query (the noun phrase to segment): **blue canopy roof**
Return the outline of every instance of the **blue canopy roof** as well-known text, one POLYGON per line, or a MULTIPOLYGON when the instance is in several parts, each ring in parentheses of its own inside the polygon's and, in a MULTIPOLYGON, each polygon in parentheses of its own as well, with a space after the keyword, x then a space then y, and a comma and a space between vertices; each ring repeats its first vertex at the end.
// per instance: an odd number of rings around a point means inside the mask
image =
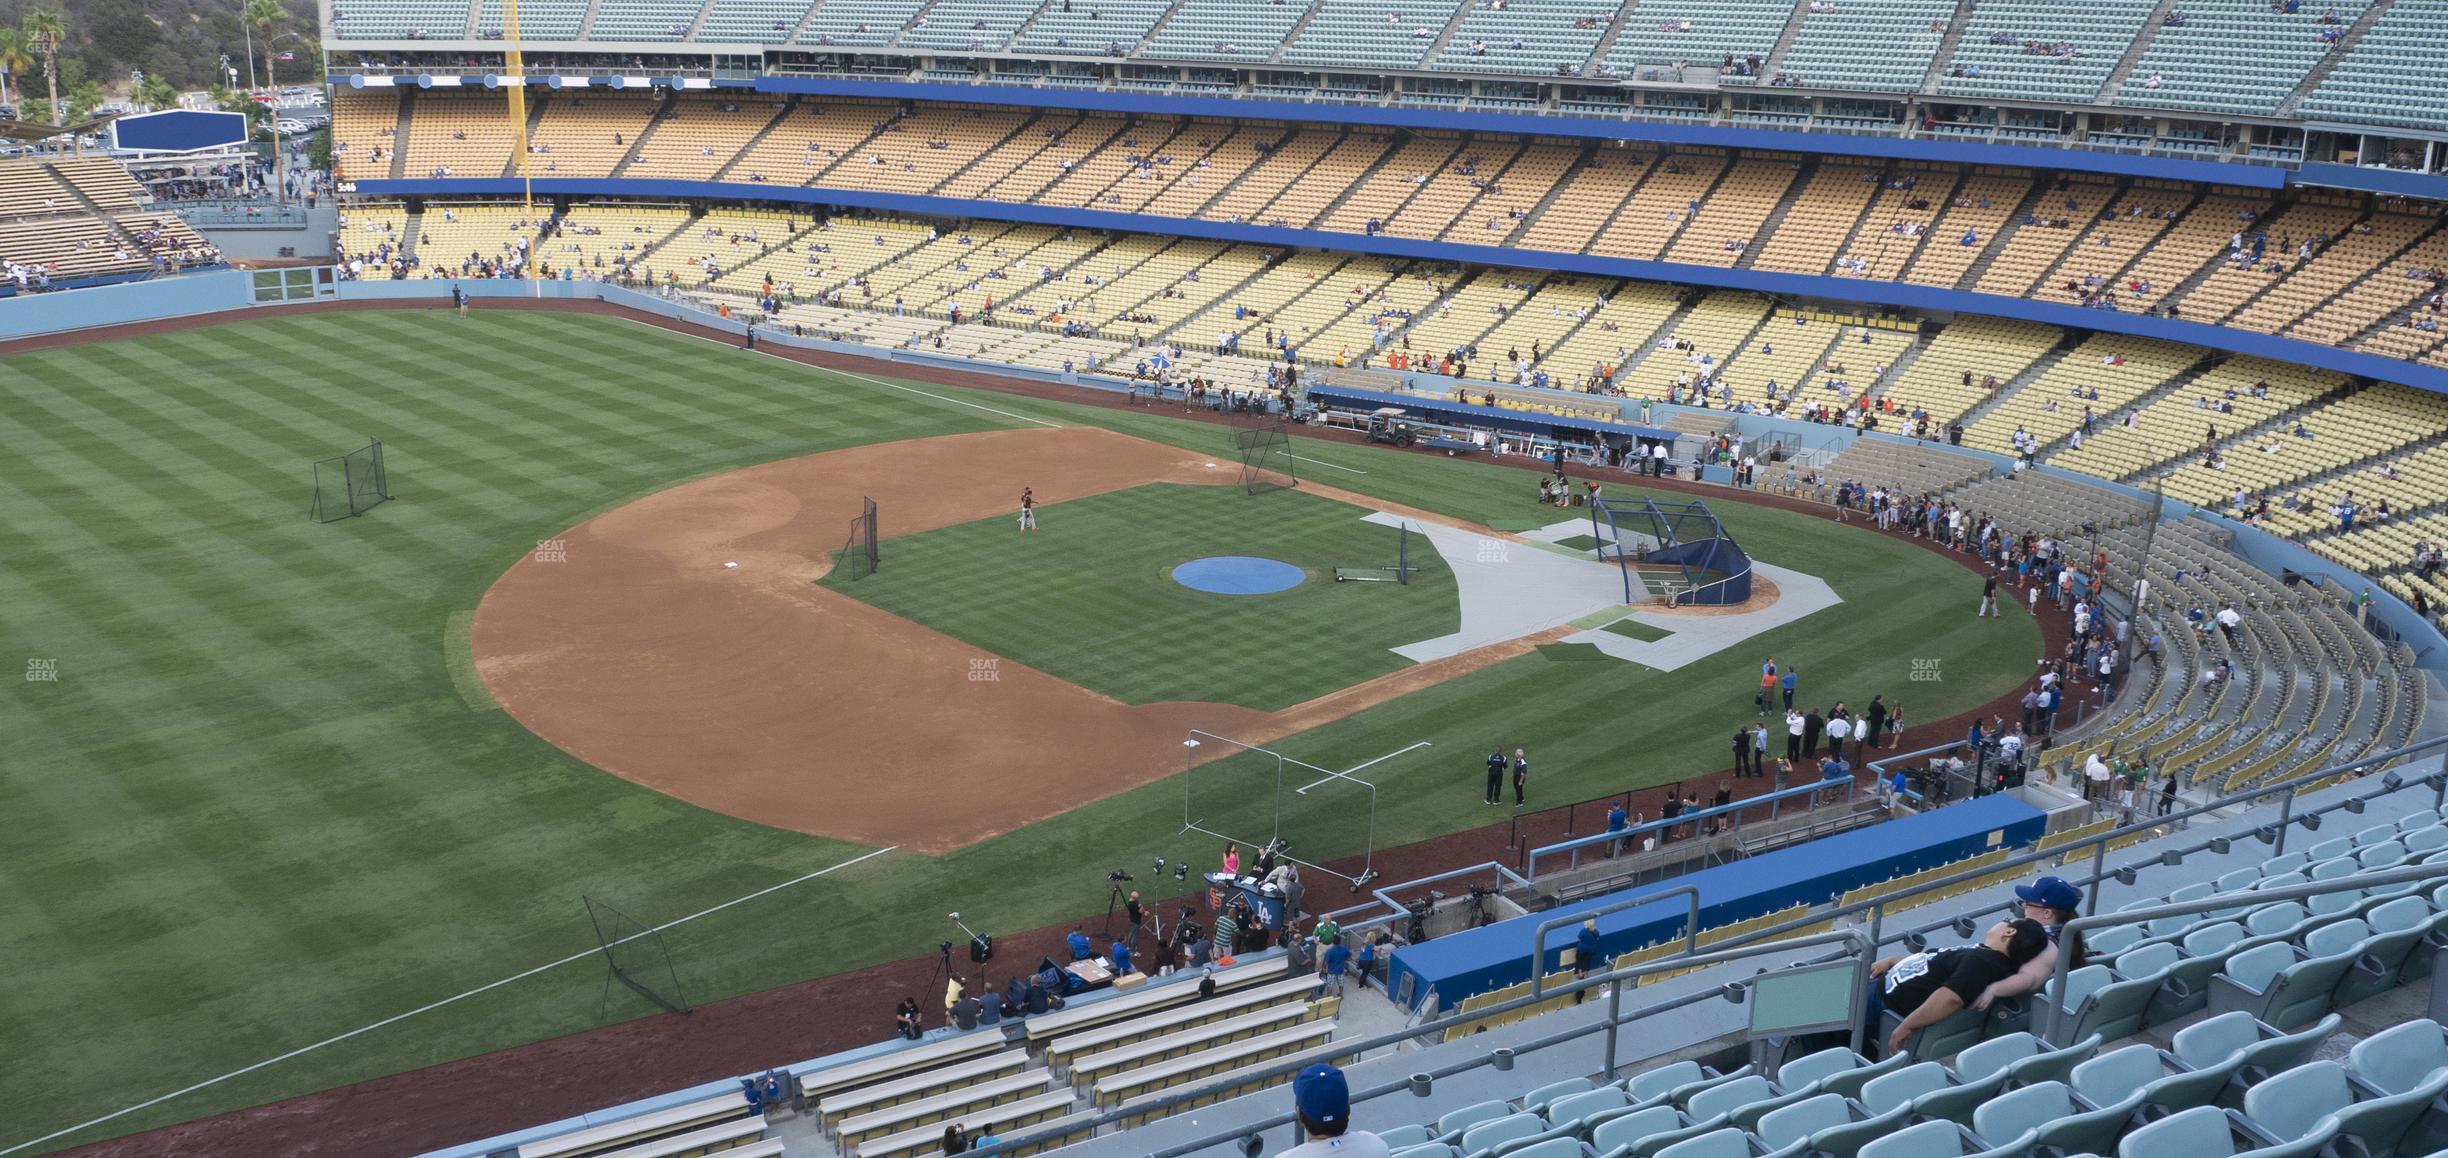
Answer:
POLYGON ((1399 407, 1426 422, 1480 425, 1535 432, 1567 430, 1629 438, 1672 440, 1680 433, 1669 429, 1561 415, 1541 414, 1423 395, 1379 392, 1338 385, 1314 385, 1306 388, 1306 397, 1323 404, 1343 404, 1362 408, 1399 407))

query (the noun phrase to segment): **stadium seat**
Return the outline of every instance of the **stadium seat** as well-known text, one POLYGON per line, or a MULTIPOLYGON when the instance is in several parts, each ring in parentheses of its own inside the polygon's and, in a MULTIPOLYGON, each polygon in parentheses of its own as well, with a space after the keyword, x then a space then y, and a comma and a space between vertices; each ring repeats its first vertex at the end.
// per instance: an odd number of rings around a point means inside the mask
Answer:
POLYGON ((1525 1111, 1539 1111, 1555 1100, 1569 1095, 1590 1092, 1596 1085, 1588 1079, 1576 1077, 1552 1083, 1533 1090, 1523 1096, 1519 1109, 1525 1111))
POLYGON ((2211 1069, 2234 1063, 2236 1080, 2249 1086, 2271 1073, 2291 1067, 2309 1059, 2343 1019, 2333 1013, 2306 1030, 2290 1034, 2277 1031, 2240 1011, 2215 1015, 2181 1029, 2171 1037, 2171 1053, 2179 1062, 2196 1069, 2211 1069))
POLYGON ((1452 1146, 1444 1143, 1427 1143, 1392 1151, 1391 1158, 1461 1158, 1460 1152, 1452 1146))
POLYGON ((1428 1145, 1435 1141, 1435 1134, 1431 1127, 1418 1124, 1411 1124, 1387 1130, 1376 1131, 1380 1139, 1386 1143, 1389 1149, 1398 1151, 1408 1148, 1428 1145))
POLYGON ((1771 1148, 1780 1148, 1798 1141, 1807 1142, 1814 1134, 1850 1124, 1858 1120, 1848 1100, 1836 1094, 1817 1094, 1804 1100, 1778 1108, 1761 1117, 1753 1131, 1771 1148))
POLYGON ((1560 1097, 1547 1104, 1542 1112, 1551 1128, 1576 1127, 1601 1115, 1625 1110, 1632 1106, 1628 1096, 1620 1087, 1608 1086, 1560 1097))
POLYGON ((2397 987, 2407 963, 2421 939, 2448 918, 2434 913, 2421 897, 2404 896, 2382 902, 2365 911, 2361 920, 2370 933, 2350 949, 2356 956, 2331 999, 2340 1009, 2397 987))
POLYGON ((2435 1074, 2412 1090, 2357 1100, 2346 1068, 2333 1061, 2316 1060, 2270 1076, 2244 1093, 2244 1116, 2282 1142, 2327 1134, 2354 1141, 2369 1158, 2390 1158, 2413 1125, 2448 1088, 2448 1073, 2435 1074))
POLYGON ((1548 1127, 1544 1120, 1536 1114, 1519 1113, 1476 1124, 1463 1133, 1459 1141, 1459 1147, 1465 1156, 1493 1154, 1504 1143, 1528 1139, 1544 1133, 1548 1127))
POLYGON ((1598 1158, 1626 1158, 1635 1153, 1635 1147, 1651 1138, 1678 1133, 1688 1125, 1688 1121, 1676 1107, 1661 1105, 1638 1110, 1628 1114, 1606 1120, 1591 1131, 1589 1141, 1598 1158))
POLYGON ((2084 949, 2090 955, 2096 957, 2116 955, 2141 943, 2148 936, 2139 925, 2120 925, 2101 930, 2095 934, 2084 934, 2084 949))
POLYGON ((1623 1085, 1626 1092, 1635 1105, 1654 1105, 1670 1100, 1678 1101, 1700 1087, 1747 1074, 1748 1066, 1727 1074, 1720 1074, 1692 1061, 1685 1060, 1667 1064, 1627 1079, 1623 1085))
POLYGON ((2393 1094, 2414 1090, 2448 1069, 2448 1027, 2434 1020, 2423 1019, 2405 1022, 2357 1042, 2349 1051, 2347 1066, 2360 1079, 2379 1090, 2393 1094))
MULTIPOLYGON (((1584 1146, 1575 1138, 1555 1138, 1537 1142, 1521 1148, 1505 1151, 1505 1158, 1584 1158, 1584 1146)), ((1746 1147, 1742 1158, 1749 1158, 1746 1147)))
POLYGON ((2242 1012, 2281 1030, 2297 1027, 2326 1012, 2339 981, 2354 961, 2351 949, 2313 957, 2291 943, 2278 942, 2243 950, 2230 957, 2225 968, 2211 978, 2210 1009, 2215 1013, 2242 1012))
MULTIPOLYGON (((1658 1151, 1659 1158, 1753 1158, 1754 1151, 1750 1137, 1739 1129, 1721 1128, 1674 1144, 1658 1151)), ((1560 1152, 1552 1158, 1566 1158, 1560 1152)))
POLYGON ((1460 1139, 1464 1132, 1475 1126, 1512 1115, 1512 1107, 1501 1101, 1490 1101, 1463 1107, 1441 1115, 1436 1124, 1436 1135, 1439 1140, 1452 1141, 1460 1139))
POLYGON ((1867 1083, 1879 1077, 1905 1067, 1914 1061, 1908 1054, 1896 1053, 1874 1062, 1827 1074, 1814 1083, 1819 1092, 1837 1094, 1849 1098, 1856 1098, 1867 1083))
POLYGON ((2129 1132, 2118 1144, 2117 1158, 2308 1158, 2319 1153, 2334 1134, 2335 1124, 2330 1122, 2330 1133, 2271 1145, 2255 1136, 2240 1114, 2207 1105, 2172 1115, 2129 1132), (2238 1136, 2252 1140, 2239 1146, 2238 1136))
POLYGON ((2139 1089, 2113 1104, 2103 1106, 2077 1096, 2065 1082, 2050 1080, 2026 1085, 1995 1096, 1975 1111, 1972 1131, 1993 1148, 2023 1150, 2046 1146, 2061 1151, 2095 1150, 2112 1144, 2144 1101, 2139 1089))
POLYGON ((1883 1115, 1908 1108, 1919 1098, 1948 1088, 1951 1080, 1945 1066, 1936 1062, 1918 1062, 1874 1079, 1863 1087, 1858 1099, 1873 1115, 1883 1115))
POLYGON ((2168 1053, 2146 1043, 2137 1043, 2100 1055, 2075 1066, 2069 1083, 2077 1093, 2096 1104, 2116 1104, 2131 1096, 2138 1099, 2141 1106, 2172 1113, 2214 1103, 2243 1065, 2240 1053, 2204 1068, 2189 1068, 2168 1053))
POLYGON ((1858 1158, 1958 1158, 1962 1155, 1982 1153, 1986 1148, 1957 1122, 1941 1120, 1925 1122, 1896 1131, 1861 1148, 1858 1158))
POLYGON ((1823 1129, 1810 1138, 1808 1144, 1811 1150, 1828 1158, 1856 1158, 1861 1148, 1902 1128, 1912 1117, 1910 1106, 1903 1106, 1882 1114, 1823 1129))
POLYGON ((2162 985, 2146 1014, 2147 1024, 2161 1024, 2207 1007, 2209 977, 2223 967, 2228 956, 2248 941, 2246 928, 2236 921, 2220 921, 2189 930, 2177 943, 2182 955, 2162 976, 2162 985))
MULTIPOLYGON (((2164 942, 2132 950, 2117 959, 2119 966, 2109 981, 2094 988, 2086 998, 2072 1004, 2065 1015, 2060 1017, 2051 1035, 2056 1042, 2072 1042, 2090 1035, 2112 1039, 2130 1035, 2142 1026, 2148 1006, 2162 989, 2165 973, 2175 965, 2179 955, 2174 947, 2164 942), (2123 965, 2130 958, 2135 963, 2129 973, 2123 965)), ((2100 966, 2090 966, 2075 972, 2086 972, 2100 966)))

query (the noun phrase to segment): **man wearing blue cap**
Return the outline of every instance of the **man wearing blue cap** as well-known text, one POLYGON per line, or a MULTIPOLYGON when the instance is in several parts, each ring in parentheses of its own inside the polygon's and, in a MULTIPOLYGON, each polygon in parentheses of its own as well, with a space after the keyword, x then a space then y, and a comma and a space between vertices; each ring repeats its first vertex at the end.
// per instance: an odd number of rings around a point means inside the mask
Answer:
POLYGON ((1308 1142, 1281 1153, 1276 1158, 1390 1158, 1391 1149, 1376 1133, 1349 1130, 1350 1102, 1345 1076, 1338 1067, 1321 1063, 1304 1068, 1292 1082, 1297 1115, 1308 1142))
MULTIPOLYGON (((1974 1009, 1986 1010, 1995 999, 2019 996, 2038 990, 2052 977, 2060 949, 2059 936, 2062 926, 2079 916, 2083 900, 2081 891, 2065 879, 2055 876, 2045 876, 2015 889, 2020 916, 2039 922, 2049 936, 2049 944, 2037 956, 2022 965, 2016 973, 1989 986, 1974 1003, 1974 1009)), ((2072 967, 2080 967, 2084 961, 2078 945, 2072 967)))

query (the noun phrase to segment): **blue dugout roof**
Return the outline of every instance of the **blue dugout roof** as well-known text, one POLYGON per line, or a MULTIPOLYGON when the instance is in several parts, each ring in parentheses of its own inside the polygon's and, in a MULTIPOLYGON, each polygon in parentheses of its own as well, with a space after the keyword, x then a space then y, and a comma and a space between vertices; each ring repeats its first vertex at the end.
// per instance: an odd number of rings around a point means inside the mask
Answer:
POLYGON ((1669 429, 1557 415, 1550 415, 1461 402, 1435 396, 1378 392, 1337 385, 1312 385, 1305 389, 1305 396, 1313 401, 1348 405, 1372 410, 1386 406, 1402 408, 1422 421, 1479 424, 1526 431, 1565 429, 1628 438, 1675 439, 1680 433, 1669 429))

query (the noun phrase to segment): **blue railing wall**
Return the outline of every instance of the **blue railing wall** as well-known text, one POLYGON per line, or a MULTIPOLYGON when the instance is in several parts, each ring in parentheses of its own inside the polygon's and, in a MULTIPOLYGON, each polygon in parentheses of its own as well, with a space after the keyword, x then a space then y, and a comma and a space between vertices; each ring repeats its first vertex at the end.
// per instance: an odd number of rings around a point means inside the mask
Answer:
POLYGON ((530 185, 535 196, 654 198, 765 202, 786 205, 886 211, 933 218, 998 220, 1116 232, 1194 237, 1255 245, 1364 253, 1406 259, 1563 272, 1750 291, 1782 297, 1894 307, 1925 313, 1963 313, 2019 319, 2070 328, 2127 334, 2294 363, 2448 394, 2448 368, 2417 365, 2392 358, 2209 324, 1905 283, 1724 268, 1513 248, 1020 203, 762 184, 661 180, 456 178, 359 181, 354 190, 363 195, 407 197, 518 197, 530 185))

